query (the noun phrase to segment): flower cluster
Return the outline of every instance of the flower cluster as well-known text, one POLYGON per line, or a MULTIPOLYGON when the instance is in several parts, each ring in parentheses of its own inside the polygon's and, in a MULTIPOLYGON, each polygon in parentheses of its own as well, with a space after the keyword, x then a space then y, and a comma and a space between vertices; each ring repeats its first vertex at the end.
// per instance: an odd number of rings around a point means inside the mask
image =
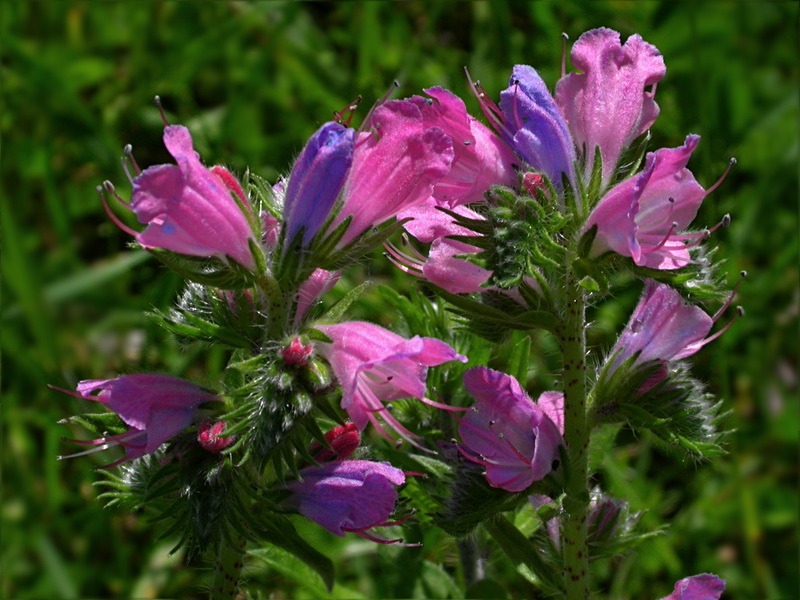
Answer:
MULTIPOLYGON (((318 128, 296 158, 288 175, 272 185, 252 175, 241 182, 223 166, 204 167, 186 127, 164 123, 164 144, 177 163, 139 168, 128 145, 123 162, 133 190, 126 201, 108 181, 98 188, 108 216, 138 244, 190 280, 176 308, 154 317, 180 339, 224 346, 232 357, 214 391, 168 375, 136 374, 79 382, 73 396, 102 403, 115 414, 78 421, 112 423, 120 432, 77 443, 92 447, 78 456, 122 445, 126 454, 104 468, 125 464, 120 490, 137 478, 166 482, 157 492, 174 500, 168 511, 191 520, 186 536, 198 547, 226 548, 232 531, 253 531, 316 565, 315 554, 282 519, 281 512, 299 513, 339 537, 349 532, 379 543, 399 543, 374 529, 402 524, 408 517, 392 520, 409 473, 373 457, 366 430, 428 454, 417 462, 432 466, 429 474, 452 473, 449 501, 432 492, 429 503, 442 505, 429 519, 461 534, 526 501, 563 511, 541 519, 550 538, 548 559, 565 573, 587 572, 589 548, 599 556, 621 539, 633 544, 632 522, 621 525, 625 504, 598 491, 590 504, 587 449, 593 428, 613 420, 651 431, 701 456, 715 447, 714 411, 682 361, 722 334, 733 321, 712 335, 711 329, 733 300, 733 293, 713 317, 688 300, 714 297, 717 290, 691 274, 702 269, 695 250, 714 230, 689 231, 703 200, 723 179, 705 190, 687 167, 700 136, 688 134, 682 146, 649 152, 639 171, 635 143, 657 119, 656 87, 667 71, 660 52, 636 34, 623 43, 618 32, 598 28, 580 36, 570 54, 576 73, 563 73, 552 94, 534 67, 516 64, 496 103, 480 85, 471 83, 489 127, 469 114, 462 98, 438 86, 406 99, 378 101, 357 129, 341 114, 318 128), (364 285, 323 309, 323 301, 347 270, 382 245, 400 270, 428 281, 431 295, 403 305, 411 332, 406 338, 373 322, 343 320, 364 285), (586 299, 611 287, 611 273, 620 268, 648 275, 641 300, 605 360, 586 361, 586 299), (518 344, 512 361, 489 343, 540 328, 556 338, 563 362, 557 389, 527 394, 527 345, 518 344), (108 203, 109 195, 133 213, 145 230, 130 228, 108 203), (447 317, 434 322, 446 300, 464 327, 456 332, 447 317), (395 409, 404 399, 426 417, 416 419, 395 409), (505 362, 520 379, 486 366, 505 362), (429 370, 447 385, 429 390, 429 370), (448 427, 460 440, 441 440, 448 427), (434 443, 450 451, 434 457, 434 443), (425 336, 412 334, 425 321, 425 336), (136 461, 158 452, 160 459, 136 461), (424 431, 436 418, 437 430, 424 431)), ((711 574, 680 580, 667 600, 719 599, 725 584, 711 574)), ((563 575, 569 597, 589 597, 587 576, 563 575)), ((531 561, 545 587, 554 581, 540 558, 531 561)))

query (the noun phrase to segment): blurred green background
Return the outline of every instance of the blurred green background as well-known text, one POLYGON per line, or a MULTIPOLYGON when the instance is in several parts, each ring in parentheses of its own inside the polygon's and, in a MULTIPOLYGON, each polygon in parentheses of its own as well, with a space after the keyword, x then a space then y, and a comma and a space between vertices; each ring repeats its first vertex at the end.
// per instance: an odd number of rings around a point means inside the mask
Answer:
MULTIPOLYGON (((575 39, 583 30, 606 25, 626 36, 637 32, 663 52, 669 70, 656 95, 662 112, 654 127, 652 148, 679 145, 690 131, 704 138, 689 167, 705 186, 716 181, 732 155, 740 161, 722 187, 707 199, 695 223, 708 226, 730 211, 733 225, 714 234, 723 273, 732 284, 742 268, 749 272, 738 299, 749 315, 696 358, 694 371, 726 403, 729 456, 706 464, 680 462, 645 439, 631 439, 605 458, 599 473, 611 491, 627 498, 649 527, 669 526, 669 533, 614 561, 598 578, 611 598, 657 598, 669 592, 676 578, 712 571, 728 580, 728 599, 797 599, 798 587, 798 201, 798 3, 789 2, 204 2, 5 0, 2 4, 2 310, 2 596, 12 598, 122 598, 191 597, 208 578, 201 565, 184 566, 141 517, 101 508, 91 458, 56 463, 55 456, 73 450, 59 438, 76 434, 56 422, 85 408, 80 401, 47 389, 47 384, 70 387, 78 380, 151 369, 211 381, 225 364, 222 352, 178 348, 143 312, 172 304, 182 282, 145 254, 125 248, 129 240, 105 216, 93 187, 107 178, 127 189, 118 159, 124 144, 130 142, 142 166, 168 161, 152 96, 160 94, 172 122, 189 125, 206 164, 224 163, 240 173, 247 167, 270 180, 285 171, 309 134, 360 93, 367 108, 396 78, 402 85, 398 98, 438 84, 468 97, 464 66, 494 95, 503 88, 513 63, 532 63, 552 86, 560 75, 561 31, 575 39)), ((337 597, 448 597, 447 574, 456 571, 455 547, 441 533, 427 532, 423 549, 379 548, 356 538, 340 540, 309 524, 302 533, 338 562, 337 597), (391 571, 392 565, 418 564, 425 558, 424 594, 391 571)), ((249 566, 250 587, 264 597, 314 598, 325 594, 319 580, 278 552, 266 552, 249 566)), ((634 287, 596 314, 595 345, 611 344, 637 297, 634 287)), ((535 590, 490 543, 488 573, 514 597, 535 597, 535 590)), ((363 271, 396 287, 410 286, 379 257, 363 271)), ((368 295, 359 306, 360 318, 391 322, 376 298, 368 295)))

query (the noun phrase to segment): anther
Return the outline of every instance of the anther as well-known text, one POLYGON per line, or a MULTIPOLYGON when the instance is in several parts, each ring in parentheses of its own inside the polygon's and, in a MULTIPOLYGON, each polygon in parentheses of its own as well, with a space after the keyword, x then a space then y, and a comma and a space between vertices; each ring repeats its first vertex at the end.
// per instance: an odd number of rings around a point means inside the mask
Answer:
POLYGON ((169 124, 165 114, 160 98, 157 94, 154 98, 154 104, 158 107, 162 120, 163 124, 166 128, 169 124))
POLYGON ((731 215, 726 213, 723 217, 721 221, 721 225, 723 228, 727 228, 730 226, 731 222, 731 215))
POLYGON ((464 141, 464 145, 467 146, 471 145, 471 141, 467 140, 468 141, 464 141))

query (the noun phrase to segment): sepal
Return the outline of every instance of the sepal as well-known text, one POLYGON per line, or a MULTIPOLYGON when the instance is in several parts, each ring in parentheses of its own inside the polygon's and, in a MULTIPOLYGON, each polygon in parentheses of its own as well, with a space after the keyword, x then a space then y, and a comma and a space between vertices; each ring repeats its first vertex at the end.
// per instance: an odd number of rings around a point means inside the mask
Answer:
POLYGON ((234 348, 251 349, 256 341, 262 334, 258 321, 258 312, 250 290, 235 291, 214 289, 190 282, 186 286, 177 307, 165 311, 157 310, 150 313, 157 323, 169 331, 185 343, 195 341, 223 344, 234 348))
MULTIPOLYGON (((215 258, 195 257, 179 254, 165 250, 153 248, 147 250, 165 265, 183 277, 191 281, 221 289, 236 290, 251 287, 254 281, 254 274, 250 271, 232 259, 226 262, 215 258)), ((261 251, 253 254, 255 258, 261 251)), ((257 258, 256 263, 260 264, 257 258)))
POLYGON ((697 458, 707 458, 725 453, 719 444, 723 434, 716 429, 718 423, 724 415, 720 414, 721 402, 714 403, 712 395, 706 393, 701 383, 691 377, 686 366, 680 362, 672 362, 667 365, 659 361, 652 361, 639 365, 635 364, 638 355, 634 355, 617 368, 613 373, 609 373, 610 358, 592 391, 592 417, 595 425, 622 422, 637 430, 649 430, 662 440, 697 458))

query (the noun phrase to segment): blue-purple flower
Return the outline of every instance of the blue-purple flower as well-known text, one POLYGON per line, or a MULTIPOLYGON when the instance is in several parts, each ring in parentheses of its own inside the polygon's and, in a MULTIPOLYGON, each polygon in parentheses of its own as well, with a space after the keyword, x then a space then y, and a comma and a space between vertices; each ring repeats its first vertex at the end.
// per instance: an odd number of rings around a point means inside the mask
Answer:
POLYGON ((301 245, 306 248, 327 218, 337 199, 348 176, 353 159, 355 140, 355 130, 334 122, 327 122, 314 133, 298 157, 293 167, 286 190, 284 206, 285 237, 289 244, 302 228, 303 234, 301 245))
POLYGON ((345 460, 325 463, 319 466, 308 467, 300 471, 300 479, 286 485, 292 493, 286 504, 337 536, 353 533, 370 540, 382 543, 393 543, 401 540, 389 540, 369 530, 378 527, 395 525, 389 521, 399 495, 395 488, 405 482, 405 473, 387 463, 345 460))

